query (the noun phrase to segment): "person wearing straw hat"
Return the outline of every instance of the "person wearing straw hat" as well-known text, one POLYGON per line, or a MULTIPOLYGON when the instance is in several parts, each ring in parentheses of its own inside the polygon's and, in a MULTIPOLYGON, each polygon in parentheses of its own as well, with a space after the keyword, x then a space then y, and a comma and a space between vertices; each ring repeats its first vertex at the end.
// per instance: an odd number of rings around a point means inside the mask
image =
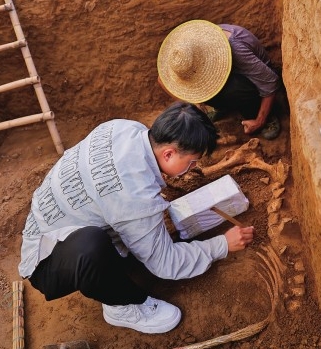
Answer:
POLYGON ((257 38, 248 30, 240 26, 225 24, 217 25, 205 20, 191 20, 180 25, 173 29, 164 40, 160 48, 157 60, 158 80, 163 89, 174 98, 196 104, 201 107, 211 106, 217 112, 216 116, 233 111, 238 111, 243 119, 242 124, 246 135, 260 131, 265 139, 274 139, 280 134, 280 124, 273 108, 276 95, 281 85, 279 75, 273 70, 269 57, 257 38))
POLYGON ((235 226, 223 234, 202 241, 174 242, 166 228, 164 214, 170 204, 161 196, 161 191, 166 185, 162 173, 172 177, 179 176, 196 166, 196 162, 204 155, 209 155, 215 150, 216 138, 215 127, 204 113, 193 104, 177 102, 165 110, 154 122, 151 128, 132 120, 116 119, 103 123, 93 130, 85 139, 66 151, 45 177, 43 183, 35 190, 23 233, 19 271, 21 276, 28 279, 34 287, 44 294, 48 301, 79 291, 87 297, 102 302, 104 320, 111 325, 125 327, 146 333, 161 333, 169 331, 178 325, 182 316, 179 308, 165 301, 151 297, 147 291, 131 279, 128 267, 134 258, 144 264, 149 271, 160 278, 177 280, 196 276, 205 272, 215 261, 226 257, 229 252, 242 250, 252 241, 254 228, 235 226))

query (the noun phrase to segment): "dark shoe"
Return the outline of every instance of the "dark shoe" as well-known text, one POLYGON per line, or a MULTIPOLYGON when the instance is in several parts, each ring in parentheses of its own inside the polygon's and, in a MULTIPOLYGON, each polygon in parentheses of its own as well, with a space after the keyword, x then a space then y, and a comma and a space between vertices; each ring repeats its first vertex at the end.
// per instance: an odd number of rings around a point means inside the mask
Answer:
POLYGON ((269 117, 267 122, 261 132, 262 135, 265 139, 270 140, 275 139, 279 134, 281 130, 281 126, 279 120, 276 116, 271 116, 273 117, 269 117))

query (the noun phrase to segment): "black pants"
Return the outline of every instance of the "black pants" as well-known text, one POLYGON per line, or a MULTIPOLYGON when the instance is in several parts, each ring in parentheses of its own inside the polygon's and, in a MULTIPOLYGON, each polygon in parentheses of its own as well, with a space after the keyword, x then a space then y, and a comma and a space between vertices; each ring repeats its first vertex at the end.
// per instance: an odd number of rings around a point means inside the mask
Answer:
POLYGON ((243 75, 231 73, 221 91, 215 96, 211 99, 204 103, 213 107, 219 111, 224 113, 233 112, 239 112, 244 119, 256 119, 261 103, 261 98, 257 89, 255 85, 248 79, 243 75))
POLYGON ((66 240, 62 242, 58 242, 50 256, 41 261, 29 279, 33 286, 45 295, 46 300, 52 300, 65 296, 74 292, 79 291, 87 297, 109 305, 141 304, 146 300, 147 296, 146 292, 139 287, 132 281, 127 272, 125 264, 125 258, 121 257, 113 245, 107 233, 97 227, 87 227, 78 230, 69 235, 66 240))

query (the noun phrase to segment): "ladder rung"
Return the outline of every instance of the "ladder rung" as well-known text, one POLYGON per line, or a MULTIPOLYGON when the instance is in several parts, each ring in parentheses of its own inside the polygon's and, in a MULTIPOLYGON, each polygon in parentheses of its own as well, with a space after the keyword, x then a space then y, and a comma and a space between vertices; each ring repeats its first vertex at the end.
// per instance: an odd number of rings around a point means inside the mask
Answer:
POLYGON ((51 110, 49 112, 31 115, 23 117, 18 118, 11 120, 0 122, 0 130, 3 130, 8 129, 14 127, 21 126, 42 121, 46 121, 54 119, 54 114, 51 110))
POLYGON ((4 51, 8 49, 11 49, 24 47, 28 44, 27 43, 25 39, 21 40, 20 40, 13 42, 1 45, 0 46, 0 52, 4 51))
POLYGON ((3 5, 0 5, 0 12, 7 11, 11 11, 13 9, 12 4, 11 2, 3 5))
POLYGON ((31 77, 19 80, 9 83, 2 85, 0 85, 0 93, 3 92, 8 91, 13 89, 22 87, 33 84, 40 83, 40 77, 38 76, 33 76, 31 77))

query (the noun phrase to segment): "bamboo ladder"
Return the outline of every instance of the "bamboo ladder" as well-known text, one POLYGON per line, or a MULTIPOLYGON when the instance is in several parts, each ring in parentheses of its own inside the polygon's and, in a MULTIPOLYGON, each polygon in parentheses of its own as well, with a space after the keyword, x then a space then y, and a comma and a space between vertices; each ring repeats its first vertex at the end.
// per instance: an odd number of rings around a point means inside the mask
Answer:
POLYGON ((0 52, 10 49, 20 48, 29 73, 29 77, 9 83, 0 86, 0 93, 14 89, 30 85, 33 85, 34 89, 42 111, 42 113, 22 117, 7 121, 0 122, 0 131, 14 127, 25 125, 42 121, 45 121, 47 125, 57 152, 59 155, 63 154, 64 150, 54 119, 54 114, 50 109, 40 81, 40 77, 38 75, 22 29, 20 23, 15 7, 12 0, 5 0, 5 4, 0 6, 0 12, 8 12, 10 17, 13 28, 17 37, 17 41, 1 45, 0 46, 0 52))

